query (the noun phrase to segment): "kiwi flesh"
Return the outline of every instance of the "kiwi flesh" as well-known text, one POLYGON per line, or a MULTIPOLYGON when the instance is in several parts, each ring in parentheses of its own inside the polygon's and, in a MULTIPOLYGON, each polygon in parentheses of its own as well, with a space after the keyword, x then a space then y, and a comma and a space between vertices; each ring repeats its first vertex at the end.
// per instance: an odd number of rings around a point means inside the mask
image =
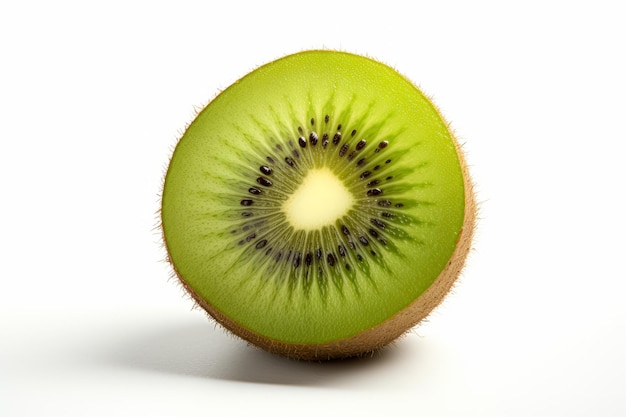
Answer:
POLYGON ((219 94, 196 117, 175 147, 164 181, 161 212, 162 231, 170 263, 185 289, 216 321, 240 337, 271 352, 295 358, 320 360, 360 355, 382 348, 420 322, 438 305, 451 288, 462 269, 471 244, 475 219, 475 205, 471 182, 462 152, 448 125, 432 102, 414 85, 395 70, 370 58, 343 52, 323 50, 295 53, 258 68, 219 94))

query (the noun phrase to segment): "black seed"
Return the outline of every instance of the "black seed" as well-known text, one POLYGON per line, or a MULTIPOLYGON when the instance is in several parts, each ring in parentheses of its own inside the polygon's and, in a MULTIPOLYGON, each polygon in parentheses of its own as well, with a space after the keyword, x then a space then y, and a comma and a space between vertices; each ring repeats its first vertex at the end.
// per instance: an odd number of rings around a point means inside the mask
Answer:
POLYGON ((324 133, 322 139, 322 144, 323 148, 327 148, 325 147, 327 146, 329 141, 329 137, 327 133, 324 133))
POLYGON ((314 146, 317 144, 318 140, 318 135, 315 133, 317 132, 311 132, 309 136, 309 141, 312 143, 310 144, 314 146))
POLYGON ((380 165, 377 165, 372 169, 377 170, 380 168, 380 165))
POLYGON ((380 220, 376 218, 372 218, 370 222, 376 226, 381 229, 385 229, 386 228, 386 224, 380 220))
POLYGON ((369 229, 369 232, 372 237, 377 238, 379 237, 379 233, 377 231, 373 229, 369 229))
POLYGON ((342 232, 345 236, 349 236, 350 235, 349 228, 348 230, 347 226, 343 225, 341 227, 342 232))
POLYGON ((377 256, 377 253, 373 250, 372 250, 369 252, 373 255, 371 256, 377 256))
POLYGON ((361 150, 366 144, 366 140, 360 140, 357 144, 356 146, 356 150, 361 150))
POLYGON ((363 165, 365 162, 365 158, 361 158, 357 163, 356 165, 359 166, 363 165))
MULTIPOLYGON (((260 172, 266 175, 268 175, 272 174, 272 169, 270 167, 266 166, 261 166, 260 168, 260 172)), ((272 162, 274 162, 273 159, 272 162)))
POLYGON ((316 256, 318 260, 322 258, 322 251, 321 249, 317 249, 316 254, 316 256))
POLYGON ((236 230, 232 230, 231 233, 232 234, 234 234, 238 232, 238 230, 234 229, 236 230))
POLYGON ((356 247, 353 241, 349 241, 348 243, 350 247, 350 248, 354 250, 356 247))
POLYGON ((260 241, 254 246, 258 249, 261 249, 266 246, 268 240, 264 239, 260 241))
POLYGON ((306 146, 306 140, 303 136, 299 137, 298 142, 300 146, 300 147, 305 148, 306 146))
POLYGON ((341 139, 341 134, 340 132, 336 132, 333 138, 333 144, 335 145, 339 144, 339 143, 341 139))
POLYGON ((294 149, 292 152, 292 153, 295 158, 299 158, 300 156, 300 155, 297 149, 294 149))
POLYGON ((363 261, 363 259, 361 255, 359 254, 356 255, 356 256, 358 260, 359 261, 363 261))
POLYGON ((268 161, 269 162, 273 164, 275 163, 275 161, 271 156, 267 156, 266 158, 268 161))
POLYGON ((400 208, 404 206, 404 205, 403 203, 399 203, 395 205, 395 207, 400 208))
POLYGON ((285 160, 286 163, 292 167, 296 166, 295 165, 294 161, 289 157, 286 157, 285 160))
POLYGON ((352 130, 351 135, 351 136, 355 136, 357 132, 356 130, 352 130))
POLYGON ((252 213, 248 212, 243 212, 240 214, 244 217, 251 217, 252 215, 252 213))
POLYGON ((259 177, 258 176, 257 181, 259 184, 267 187, 272 186, 272 182, 268 179, 264 177, 259 177))
POLYGON ((356 153, 356 151, 352 151, 348 156, 347 158, 349 161, 353 159, 355 157, 356 153))
POLYGON ((368 189, 367 194, 369 196, 377 196, 383 193, 383 191, 379 188, 368 189))
POLYGON ((387 147, 388 143, 387 141, 382 141, 378 146, 379 149, 385 149, 383 148, 387 147))
POLYGON ((273 248, 270 248, 266 250, 266 256, 270 254, 272 252, 273 248))
POLYGON ((286 258, 284 258, 286 259, 284 260, 288 262, 291 256, 292 253, 291 249, 288 253, 286 258))
POLYGON ((384 162, 387 164, 389 164, 391 161, 391 159, 389 159, 384 162))
POLYGON ((253 204, 253 200, 247 199, 243 199, 245 200, 241 200, 240 204, 244 206, 251 206, 253 204))
POLYGON ((280 252, 278 252, 275 256, 275 260, 276 262, 280 261, 281 257, 282 257, 282 253, 280 252))
POLYGON ((339 254, 343 257, 347 256, 346 255, 346 250, 344 246, 340 244, 339 246, 338 244, 338 248, 339 254))
POLYGON ((246 237, 246 242, 250 242, 252 239, 256 238, 256 234, 254 233, 251 234, 246 237))
POLYGON ((390 176, 386 177, 386 180, 390 180, 394 177, 393 176, 390 176))
POLYGON ((303 130, 301 126, 300 125, 297 129, 300 134, 304 133, 303 132, 303 130))
POLYGON ((327 259, 328 263, 331 267, 335 265, 335 258, 333 254, 331 253, 330 252, 327 256, 327 259))
POLYGON ((325 123, 328 123, 329 121, 329 117, 330 119, 329 115, 326 115, 324 119, 325 121, 325 123))
POLYGON ((315 124, 315 119, 313 118, 311 118, 310 122, 312 126, 315 124))
POLYGON ((339 154, 340 158, 341 156, 342 158, 347 151, 349 147, 348 144, 344 144, 340 149, 339 154))
POLYGON ((387 245, 387 241, 383 238, 382 237, 378 239, 379 242, 384 245, 387 245))
POLYGON ((372 187, 377 185, 381 182, 378 180, 374 180, 370 182, 366 185, 369 187, 372 187))
POLYGON ((366 246, 370 243, 369 242, 365 236, 361 236, 360 235, 359 240, 364 246, 366 246))
POLYGON ((294 268, 298 268, 300 265, 301 260, 301 256, 300 252, 296 252, 295 256, 294 257, 293 264, 294 268))
POLYGON ((246 231, 252 228, 254 226, 250 224, 248 224, 242 227, 242 231, 246 231))
POLYGON ((369 171, 364 171, 360 176, 361 179, 364 179, 370 176, 371 174, 371 172, 369 171))
POLYGON ((342 124, 338 124, 337 129, 337 130, 341 130, 342 126, 342 124))
POLYGON ((294 144, 293 140, 289 140, 288 142, 289 146, 293 149, 294 148, 294 144))
POLYGON ((347 262, 345 265, 345 268, 349 271, 351 268, 349 264, 347 262))
POLYGON ((386 207, 391 206, 392 203, 388 200, 380 200, 379 202, 378 200, 378 205, 381 206, 386 207))
POLYGON ((388 218, 394 217, 393 216, 393 214, 389 212, 382 212, 382 216, 388 218))
POLYGON ((276 147, 280 152, 281 150, 282 152, 283 148, 281 144, 277 144, 276 147))
POLYGON ((246 242, 244 240, 240 240, 238 243, 239 246, 240 244, 240 246, 245 244, 246 242))
POLYGON ((254 194, 256 195, 261 194, 262 191, 259 189, 255 187, 252 187, 248 189, 249 193, 254 194))
POLYGON ((312 257, 313 257, 311 252, 308 252, 305 257, 305 262, 306 266, 310 266, 312 262, 312 257))

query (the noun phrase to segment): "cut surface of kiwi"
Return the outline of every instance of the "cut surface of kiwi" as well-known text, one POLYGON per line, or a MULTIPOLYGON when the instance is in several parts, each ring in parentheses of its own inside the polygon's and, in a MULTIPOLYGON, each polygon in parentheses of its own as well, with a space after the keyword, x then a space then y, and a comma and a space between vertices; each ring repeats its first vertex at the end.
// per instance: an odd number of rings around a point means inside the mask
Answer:
POLYGON ((217 321, 237 335, 269 351, 303 359, 324 359, 357 355, 383 347, 423 319, 448 292, 462 268, 470 246, 475 216, 471 184, 460 148, 435 106, 408 80, 388 66, 362 56, 337 51, 308 51, 290 55, 258 68, 222 92, 198 114, 176 146, 166 174, 162 196, 161 221, 168 258, 186 290, 217 321))

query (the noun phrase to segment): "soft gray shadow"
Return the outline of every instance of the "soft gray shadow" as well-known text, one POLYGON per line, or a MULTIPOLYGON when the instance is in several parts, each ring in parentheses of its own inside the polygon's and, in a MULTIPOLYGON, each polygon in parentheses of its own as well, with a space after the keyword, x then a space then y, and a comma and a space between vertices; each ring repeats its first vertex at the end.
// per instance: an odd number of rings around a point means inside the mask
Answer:
POLYGON ((380 367, 402 367, 402 358, 409 354, 413 356, 420 353, 415 351, 415 344, 411 344, 411 351, 402 345, 402 341, 378 352, 359 358, 322 362, 310 362, 298 361, 271 354, 251 346, 207 322, 175 327, 165 328, 158 331, 139 333, 114 350, 106 360, 118 366, 149 371, 206 378, 255 383, 296 385, 309 386, 345 386, 346 379, 359 381, 368 375, 376 374, 380 367))

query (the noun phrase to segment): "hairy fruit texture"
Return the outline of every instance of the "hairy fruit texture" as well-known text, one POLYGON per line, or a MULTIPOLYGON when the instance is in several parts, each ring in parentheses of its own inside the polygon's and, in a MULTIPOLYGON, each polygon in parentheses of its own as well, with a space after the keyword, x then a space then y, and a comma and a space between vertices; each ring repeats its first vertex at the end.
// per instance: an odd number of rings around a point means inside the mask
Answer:
POLYGON ((169 258, 184 287, 210 315, 237 335, 272 352, 305 359, 323 359, 356 355, 383 347, 425 317, 438 304, 457 278, 470 246, 476 216, 471 183, 459 146, 436 108, 414 85, 389 67, 361 56, 331 51, 308 51, 282 58, 257 69, 221 93, 196 118, 177 145, 166 175, 162 204, 162 227, 169 258))

